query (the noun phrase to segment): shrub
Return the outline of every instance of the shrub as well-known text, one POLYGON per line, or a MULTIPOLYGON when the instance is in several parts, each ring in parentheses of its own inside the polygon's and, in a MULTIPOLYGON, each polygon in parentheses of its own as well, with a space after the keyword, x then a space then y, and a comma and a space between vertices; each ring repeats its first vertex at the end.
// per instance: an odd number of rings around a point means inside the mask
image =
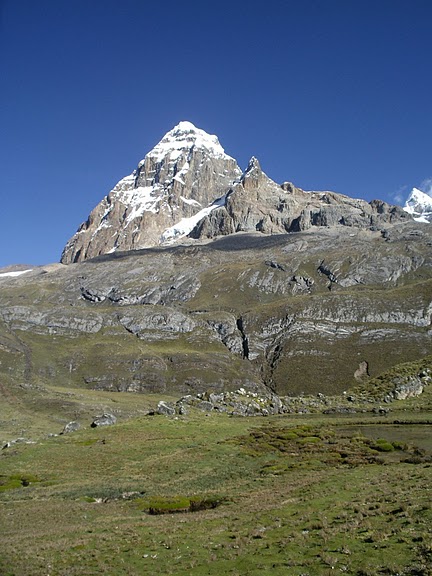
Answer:
POLYGON ((180 496, 168 497, 154 497, 144 501, 144 508, 152 515, 156 515, 177 513, 194 512, 216 508, 226 500, 226 498, 220 495, 209 495, 203 496, 198 495, 191 497, 180 496))
POLYGON ((319 437, 315 436, 306 436, 298 440, 300 443, 311 444, 315 444, 321 441, 321 440, 319 437))
POLYGON ((378 439, 373 446, 374 449, 379 451, 382 452, 389 452, 394 451, 394 448, 393 444, 388 441, 384 439, 378 439))

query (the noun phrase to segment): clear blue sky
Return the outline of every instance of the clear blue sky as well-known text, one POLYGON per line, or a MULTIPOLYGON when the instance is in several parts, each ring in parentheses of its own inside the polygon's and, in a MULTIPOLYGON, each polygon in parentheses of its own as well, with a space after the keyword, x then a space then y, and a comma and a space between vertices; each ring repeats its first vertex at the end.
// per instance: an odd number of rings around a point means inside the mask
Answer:
POLYGON ((288 180, 305 189, 329 189, 369 200, 377 198, 399 203, 413 187, 432 177, 431 42, 432 1, 424 0, 268 0, 264 2, 228 1, 126 0, 0 0, 0 266, 16 263, 39 264, 58 261, 64 244, 94 207, 122 177, 130 173, 142 157, 180 120, 189 120, 206 131, 217 134, 223 147, 245 168, 251 155, 257 156, 265 172, 277 182, 288 180))

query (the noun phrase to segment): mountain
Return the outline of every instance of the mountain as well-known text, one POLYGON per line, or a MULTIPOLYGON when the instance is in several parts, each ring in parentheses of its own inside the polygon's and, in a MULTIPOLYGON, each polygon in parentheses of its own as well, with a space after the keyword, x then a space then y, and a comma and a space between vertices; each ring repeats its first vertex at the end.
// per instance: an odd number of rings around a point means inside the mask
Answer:
POLYGON ((398 363, 418 359, 429 354, 432 322, 432 226, 411 221, 386 224, 376 230, 339 225, 314 227, 292 234, 235 233, 204 243, 179 244, 107 254, 72 265, 59 264, 35 268, 17 277, 0 276, 0 378, 4 385, 84 387, 115 391, 148 392, 178 395, 243 388, 256 391, 271 390, 292 396, 304 393, 340 393, 356 384, 359 378, 374 377, 398 363))
POLYGON ((110 193, 98 204, 65 247, 61 259, 63 263, 77 262, 102 254, 116 251, 137 249, 157 245, 187 234, 197 221, 219 205, 220 200, 241 173, 236 161, 225 153, 217 138, 197 128, 189 122, 180 122, 141 160, 133 173, 119 181, 110 193))
POLYGON ((432 197, 416 188, 413 189, 407 199, 403 209, 409 214, 413 216, 414 220, 421 222, 432 222, 432 197))
POLYGON ((291 396, 341 393, 399 363, 421 359, 429 353, 432 324, 432 226, 414 220, 408 212, 375 199, 370 203, 332 192, 305 191, 290 183, 277 184, 264 173, 257 159, 253 157, 243 174, 234 159, 225 154, 216 138, 183 121, 166 135, 129 176, 123 179, 101 202, 64 249, 62 263, 39 267, 17 267, 0 270, 0 383, 6 391, 18 386, 38 390, 53 386, 178 395, 242 389, 264 394, 269 391, 291 396))
POLYGON ((263 172, 257 159, 252 158, 245 172, 241 171, 236 161, 225 153, 216 136, 210 135, 188 122, 180 122, 140 161, 133 173, 119 181, 112 191, 98 204, 64 248, 61 259, 64 264, 74 263, 103 254, 169 244, 188 236, 195 239, 208 239, 239 232, 258 232, 272 234, 305 230, 312 226, 329 226, 340 225, 363 228, 374 228, 385 223, 408 220, 409 216, 400 208, 375 200, 370 203, 332 192, 306 192, 288 182, 278 185, 263 172))

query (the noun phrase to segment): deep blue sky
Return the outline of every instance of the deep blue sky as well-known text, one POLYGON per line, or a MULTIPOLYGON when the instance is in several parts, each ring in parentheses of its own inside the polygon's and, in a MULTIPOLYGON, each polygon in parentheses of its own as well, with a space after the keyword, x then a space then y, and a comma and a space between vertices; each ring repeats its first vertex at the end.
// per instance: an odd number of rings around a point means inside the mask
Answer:
POLYGON ((431 152, 432 116, 431 36, 432 6, 431 0, 268 0, 261 2, 222 0, 217 2, 165 0, 0 0, 0 192, 0 266, 16 263, 40 264, 58 261, 65 242, 117 181, 135 168, 138 161, 180 120, 189 120, 206 131, 217 134, 224 149, 245 167, 251 155, 257 156, 265 172, 277 182, 288 180, 305 189, 329 189, 369 200, 375 198, 401 202, 413 187, 432 177, 431 152))

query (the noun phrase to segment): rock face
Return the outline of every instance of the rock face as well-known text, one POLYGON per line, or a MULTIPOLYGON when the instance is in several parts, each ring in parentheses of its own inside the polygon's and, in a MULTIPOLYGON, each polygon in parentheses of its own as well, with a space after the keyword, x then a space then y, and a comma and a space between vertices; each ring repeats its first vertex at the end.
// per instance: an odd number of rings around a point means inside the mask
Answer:
POLYGON ((409 216, 400 207, 392 206, 380 201, 367 202, 331 192, 306 192, 287 182, 280 186, 274 182, 263 172, 257 159, 253 157, 239 182, 235 183, 226 196, 225 204, 206 215, 189 234, 193 238, 212 238, 219 235, 225 235, 243 231, 251 232, 255 231, 267 234, 274 234, 307 230, 313 226, 336 226, 341 225, 360 228, 376 228, 388 223, 409 220, 409 216))
POLYGON ((260 232, 264 234, 274 234, 306 230, 313 226, 333 226, 340 225, 362 228, 373 228, 390 223, 410 220, 411 216, 400 208, 380 201, 367 202, 331 192, 306 192, 288 182, 278 185, 263 172, 257 159, 253 157, 243 175, 234 159, 226 154, 215 136, 210 135, 187 122, 182 122, 166 134, 159 144, 146 155, 132 174, 122 179, 91 213, 65 247, 61 259, 64 264, 75 263, 104 254, 169 244, 181 238, 208 239, 240 232, 260 232))
POLYGON ((187 122, 181 122, 162 139, 159 144, 148 153, 131 175, 122 179, 91 213, 88 219, 66 245, 61 258, 62 263, 78 262, 102 254, 148 247, 171 241, 181 235, 206 213, 218 205, 217 200, 224 196, 235 180, 241 176, 241 171, 235 160, 225 153, 217 138, 206 133, 187 122))

